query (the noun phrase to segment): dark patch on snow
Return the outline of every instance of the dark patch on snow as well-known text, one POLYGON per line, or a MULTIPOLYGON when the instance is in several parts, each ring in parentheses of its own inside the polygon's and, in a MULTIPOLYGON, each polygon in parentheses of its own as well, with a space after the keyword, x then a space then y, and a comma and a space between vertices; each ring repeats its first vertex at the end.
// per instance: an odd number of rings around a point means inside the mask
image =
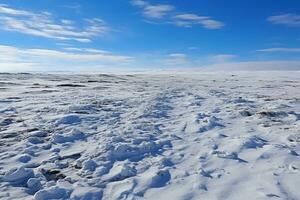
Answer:
POLYGON ((46 169, 42 168, 41 171, 41 172, 43 175, 47 180, 48 181, 52 181, 52 180, 56 181, 60 179, 64 179, 66 176, 63 174, 62 173, 60 170, 56 169, 46 169))
POLYGON ((87 87, 85 85, 75 84, 61 84, 57 85, 57 87, 87 87))
POLYGON ((270 111, 263 111, 256 113, 262 117, 266 117, 271 118, 277 117, 281 118, 286 117, 289 115, 285 112, 280 111, 282 112, 280 112, 270 111))
POLYGON ((240 111, 240 115, 246 117, 252 116, 254 114, 252 112, 245 110, 244 111, 240 111))

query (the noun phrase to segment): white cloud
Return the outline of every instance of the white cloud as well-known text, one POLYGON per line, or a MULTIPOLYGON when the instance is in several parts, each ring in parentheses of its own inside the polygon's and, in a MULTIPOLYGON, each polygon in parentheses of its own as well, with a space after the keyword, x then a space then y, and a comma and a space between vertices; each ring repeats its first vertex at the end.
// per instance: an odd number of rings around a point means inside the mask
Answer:
POLYGON ((59 20, 54 20, 51 13, 45 12, 34 12, 15 9, 9 7, 5 5, 0 5, 0 29, 31 35, 42 37, 55 39, 62 40, 74 40, 80 42, 90 42, 93 37, 101 36, 106 33, 110 30, 104 21, 98 18, 88 19, 85 20, 85 27, 81 29, 76 26, 74 21, 69 20, 65 19, 59 20))
POLYGON ((80 48, 68 47, 63 48, 68 51, 72 51, 77 52, 75 51, 82 52, 94 53, 109 54, 109 52, 104 50, 89 48, 80 48))
POLYGON ((178 14, 175 13, 176 9, 174 6, 166 4, 160 4, 154 5, 149 3, 149 2, 142 0, 131 0, 131 4, 138 7, 142 9, 144 15, 148 18, 165 20, 165 21, 180 27, 191 27, 194 25, 199 25, 207 29, 220 29, 226 25, 222 22, 211 18, 212 17, 205 16, 201 16, 194 14, 190 13, 178 14))
POLYGON ((169 54, 168 57, 175 58, 186 58, 186 55, 182 53, 171 53, 173 54, 169 54))
POLYGON ((0 70, 1 72, 6 71, 23 71, 30 70, 34 67, 35 63, 26 61, 21 58, 17 48, 10 46, 8 46, 0 45, 0 70))
POLYGON ((62 67, 67 70, 71 70, 77 67, 89 68, 91 66, 121 66, 125 64, 129 64, 133 59, 132 57, 110 53, 110 52, 97 49, 91 49, 71 48, 64 50, 38 49, 26 49, 18 48, 11 46, 0 45, 0 51, 1 55, 0 60, 0 71, 8 71, 8 68, 12 68, 9 71, 17 70, 21 71, 26 70, 30 67, 31 70, 35 69, 40 70, 51 70, 51 68, 60 68, 62 67))
MULTIPOLYGON (((166 68, 164 67, 171 68, 200 68, 204 66, 216 64, 233 62, 238 56, 233 54, 227 54, 209 55, 203 56, 199 55, 195 55, 194 51, 192 54, 186 53, 179 53, 177 52, 173 53, 165 54, 165 52, 154 52, 144 55, 142 61, 145 61, 139 66, 151 66, 157 69, 158 68, 166 68)), ((139 62, 142 60, 138 56, 137 61, 139 62)))
POLYGON ((144 14, 148 17, 153 18, 161 18, 168 14, 170 11, 174 10, 174 7, 169 5, 149 5, 151 6, 146 6, 144 10, 144 14))
POLYGON ((17 62, 1 62, 0 60, 0 71, 2 72, 6 72, 23 71, 29 71, 33 70, 36 66, 36 63, 17 62))
POLYGON ((0 4, 0 12, 1 14, 5 14, 17 16, 31 16, 34 15, 30 12, 23 10, 18 10, 10 8, 6 5, 2 4, 0 4))
POLYGON ((174 16, 174 20, 172 23, 173 23, 178 26, 187 27, 192 27, 192 26, 197 24, 201 25, 205 28, 210 29, 219 29, 223 27, 224 25, 225 24, 221 22, 216 20, 210 19, 209 17, 205 16, 200 16, 193 14, 182 14, 174 16))
POLYGON ((179 53, 168 54, 164 59, 161 60, 161 64, 158 63, 157 67, 165 66, 174 69, 180 68, 183 69, 199 69, 215 71, 273 71, 296 70, 300 70, 300 60, 275 60, 261 61, 257 60, 247 61, 235 61, 239 56, 232 54, 221 54, 212 56, 202 57, 200 58, 185 54, 179 53))
POLYGON ((207 16, 201 16, 194 14, 182 14, 174 16, 174 21, 173 19, 172 23, 178 26, 187 27, 191 27, 194 25, 200 25, 207 29, 219 29, 223 27, 224 25, 224 23, 216 20, 214 20, 207 16))
POLYGON ((274 24, 283 25, 291 27, 300 27, 300 15, 292 14, 288 13, 288 14, 277 15, 268 17, 267 20, 268 21, 274 24))
POLYGON ((174 67, 178 67, 178 66, 182 67, 183 66, 187 66, 189 64, 189 60, 187 55, 182 53, 171 53, 173 54, 168 54, 166 57, 161 60, 162 64, 166 66, 174 67))
POLYGON ((220 55, 215 55, 211 57, 211 61, 214 63, 224 63, 232 61, 233 59, 237 57, 237 55, 231 54, 218 54, 220 55))
POLYGON ((91 53, 88 51, 81 51, 84 53, 70 52, 66 52, 54 50, 42 49, 29 49, 20 51, 23 55, 39 58, 52 58, 58 60, 68 61, 73 62, 84 62, 88 61, 89 62, 93 61, 112 62, 121 62, 128 61, 129 57, 110 54, 105 53, 91 53))
POLYGON ((141 7, 145 7, 151 4, 149 4, 149 3, 143 0, 132 0, 131 3, 132 5, 141 7))
POLYGON ((203 69, 210 70, 215 71, 213 70, 228 71, 267 71, 272 70, 276 71, 291 70, 300 70, 300 61, 276 60, 270 61, 252 61, 238 62, 218 63, 210 65, 205 66, 203 69))
POLYGON ((74 23, 74 22, 70 20, 63 19, 61 20, 62 24, 69 25, 75 24, 74 23))
POLYGON ((63 5, 62 7, 76 10, 81 9, 81 5, 79 4, 74 4, 72 5, 63 5))
POLYGON ((291 52, 289 53, 296 52, 300 52, 300 48, 269 48, 265 49, 255 50, 258 52, 271 52, 269 53, 274 52, 291 52))
POLYGON ((165 4, 161 4, 153 5, 145 1, 141 0, 132 0, 131 3, 132 5, 140 7, 143 9, 143 13, 146 17, 151 18, 158 18, 156 19, 162 18, 175 9, 175 7, 171 5, 165 4))
POLYGON ((16 48, 8 46, 4 46, 0 45, 0 61, 4 62, 15 61, 16 58, 18 54, 18 52, 16 48))
POLYGON ((173 18, 181 20, 186 20, 197 21, 202 20, 209 19, 209 17, 203 16, 199 16, 195 14, 179 14, 181 15, 177 15, 173 18))
POLYGON ((203 20, 199 21, 199 24, 203 25, 204 28, 209 29, 220 29, 224 27, 224 23, 216 20, 210 19, 206 19, 208 20, 203 20))

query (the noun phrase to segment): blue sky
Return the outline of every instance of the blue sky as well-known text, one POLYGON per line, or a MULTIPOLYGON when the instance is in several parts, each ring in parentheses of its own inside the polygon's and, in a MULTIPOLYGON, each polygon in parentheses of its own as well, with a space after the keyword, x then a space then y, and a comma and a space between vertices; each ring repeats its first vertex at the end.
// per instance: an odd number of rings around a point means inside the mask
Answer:
POLYGON ((164 1, 144 0, 100 0, 73 0, 45 0, 41 1, 27 0, 1 0, 0 5, 0 71, 63 71, 132 70, 155 69, 187 69, 191 68, 204 69, 260 69, 264 70, 273 69, 292 69, 300 70, 300 1, 296 0, 190 0, 168 0, 164 1))

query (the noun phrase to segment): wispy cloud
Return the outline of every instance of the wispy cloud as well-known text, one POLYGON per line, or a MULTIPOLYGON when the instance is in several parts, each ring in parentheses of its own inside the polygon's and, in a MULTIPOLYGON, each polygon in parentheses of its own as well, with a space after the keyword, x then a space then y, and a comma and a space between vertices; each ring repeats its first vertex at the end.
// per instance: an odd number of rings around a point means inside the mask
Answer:
POLYGON ((72 4, 68 5, 65 5, 61 6, 61 7, 73 10, 74 12, 78 14, 82 13, 82 6, 79 4, 72 4))
POLYGON ((274 70, 278 71, 291 70, 299 71, 300 69, 300 61, 279 60, 271 60, 269 61, 252 61, 238 62, 218 63, 210 65, 204 66, 203 69, 210 70, 215 71, 213 70, 222 71, 267 71, 274 70))
POLYGON ((71 69, 78 67, 101 66, 107 65, 108 66, 121 66, 130 63, 133 59, 132 57, 123 55, 119 55, 111 53, 110 52, 98 49, 72 48, 66 48, 62 50, 42 49, 26 49, 14 47, 12 46, 0 45, 0 71, 7 70, 7 66, 11 66, 12 70, 16 69, 12 66, 15 66, 19 69, 21 69, 23 63, 25 68, 22 70, 27 70, 28 66, 32 69, 36 68, 40 69, 44 67, 49 70, 52 67, 56 67, 60 68, 62 63, 65 69, 71 69))
POLYGON ((268 17, 267 20, 273 24, 283 25, 291 27, 300 27, 300 15, 288 13, 288 14, 277 15, 268 17))
POLYGON ((4 4, 0 4, 0 12, 1 14, 5 14, 17 16, 32 16, 35 15, 30 12, 23 10, 19 10, 11 8, 4 4))
POLYGON ((219 54, 213 55, 199 56, 190 54, 182 53, 173 53, 165 55, 161 59, 161 63, 166 66, 173 67, 200 67, 204 65, 220 64, 234 62, 237 57, 238 59, 238 55, 230 54, 219 54))
POLYGON ((142 8, 151 5, 149 3, 143 0, 131 0, 130 2, 132 5, 142 7, 142 8))
POLYGON ((163 17, 171 11, 174 10, 174 7, 170 5, 149 5, 151 6, 146 6, 144 10, 144 14, 149 17, 154 18, 161 18, 163 17))
POLYGON ((175 9, 175 7, 171 5, 165 4, 161 4, 153 5, 145 1, 141 0, 132 0, 131 3, 132 5, 137 6, 141 8, 144 15, 145 16, 149 18, 157 18, 157 19, 161 18, 165 16, 169 13, 175 9))
POLYGON ((74 4, 72 5, 64 5, 61 7, 72 9, 76 9, 74 10, 81 9, 82 8, 80 4, 74 4))
POLYGON ((211 61, 214 63, 224 63, 229 62, 238 57, 237 55, 231 54, 217 54, 219 55, 215 55, 211 57, 211 61))
POLYGON ((131 58, 129 57, 116 55, 108 53, 104 53, 100 51, 94 50, 93 52, 84 49, 79 52, 67 51, 61 51, 45 49, 25 49, 27 50, 23 50, 19 51, 24 55, 30 56, 38 58, 52 58, 58 60, 68 61, 73 62, 88 62, 99 61, 109 63, 109 62, 113 62, 115 63, 128 61, 131 58))
POLYGON ((39 71, 66 70, 73 71, 108 70, 121 69, 125 70, 136 69, 156 69, 196 69, 228 71, 237 70, 260 70, 264 71, 271 70, 300 70, 300 60, 278 60, 260 61, 256 60, 250 61, 237 61, 238 56, 233 54, 221 54, 204 57, 200 57, 183 53, 156 54, 150 54, 143 57, 140 55, 133 57, 125 55, 121 55, 100 49, 87 48, 67 47, 59 50, 47 49, 19 48, 14 46, 0 45, 0 71, 39 71))
POLYGON ((177 66, 183 66, 187 65, 188 61, 187 55, 182 53, 171 53, 173 54, 169 54, 162 60, 162 64, 164 65, 176 67, 177 66))
MULTIPOLYGON (((180 69, 185 71, 188 70, 194 70, 217 71, 283 71, 285 70, 300 71, 300 60, 253 60, 239 61, 239 56, 235 54, 222 54, 201 56, 197 56, 189 54, 179 53, 172 53, 170 54, 162 55, 157 55, 157 57, 151 57, 151 61, 147 60, 146 65, 141 66, 150 66, 151 70, 155 65, 155 69, 159 69, 176 70, 180 69)), ((149 57, 153 55, 149 55, 149 57)))
POLYGON ((0 28, 7 31, 12 31, 30 35, 61 40, 74 40, 80 42, 90 42, 92 38, 103 35, 103 34, 107 33, 110 29, 103 20, 98 18, 88 19, 84 19, 85 27, 81 29, 77 27, 75 21, 65 19, 55 20, 51 13, 45 12, 34 12, 11 8, 5 5, 0 5, 0 28))
POLYGON ((223 22, 212 19, 210 17, 206 16, 201 16, 194 14, 182 14, 174 16, 174 21, 173 19, 172 23, 178 26, 187 27, 191 27, 194 25, 200 25, 207 29, 219 29, 223 27, 224 25, 224 23, 223 22))
POLYGON ((282 48, 278 47, 280 48, 274 48, 260 49, 255 51, 260 52, 271 52, 269 53, 276 52, 288 52, 293 53, 300 52, 300 48, 282 48))
POLYGON ((191 27, 195 25, 199 25, 206 29, 220 29, 226 25, 223 22, 216 20, 211 17, 207 16, 202 16, 190 13, 177 14, 176 8, 172 5, 166 4, 157 4, 155 5, 143 0, 131 0, 131 4, 138 7, 142 9, 142 12, 145 17, 152 19, 161 20, 168 23, 173 24, 179 27, 191 27))

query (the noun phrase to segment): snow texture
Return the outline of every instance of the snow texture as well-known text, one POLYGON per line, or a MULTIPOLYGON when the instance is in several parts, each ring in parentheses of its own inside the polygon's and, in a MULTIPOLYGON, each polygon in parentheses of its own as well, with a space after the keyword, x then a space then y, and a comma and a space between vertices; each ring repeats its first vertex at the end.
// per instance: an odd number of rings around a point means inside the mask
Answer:
POLYGON ((225 199, 284 199, 296 200, 300 198, 300 72, 235 72, 175 73, 169 74, 141 73, 117 75, 113 74, 39 74, 20 73, 16 74, 0 73, 0 200, 29 199, 44 200, 53 199, 92 200, 139 200, 143 199, 158 200, 170 199, 174 200, 225 199))

